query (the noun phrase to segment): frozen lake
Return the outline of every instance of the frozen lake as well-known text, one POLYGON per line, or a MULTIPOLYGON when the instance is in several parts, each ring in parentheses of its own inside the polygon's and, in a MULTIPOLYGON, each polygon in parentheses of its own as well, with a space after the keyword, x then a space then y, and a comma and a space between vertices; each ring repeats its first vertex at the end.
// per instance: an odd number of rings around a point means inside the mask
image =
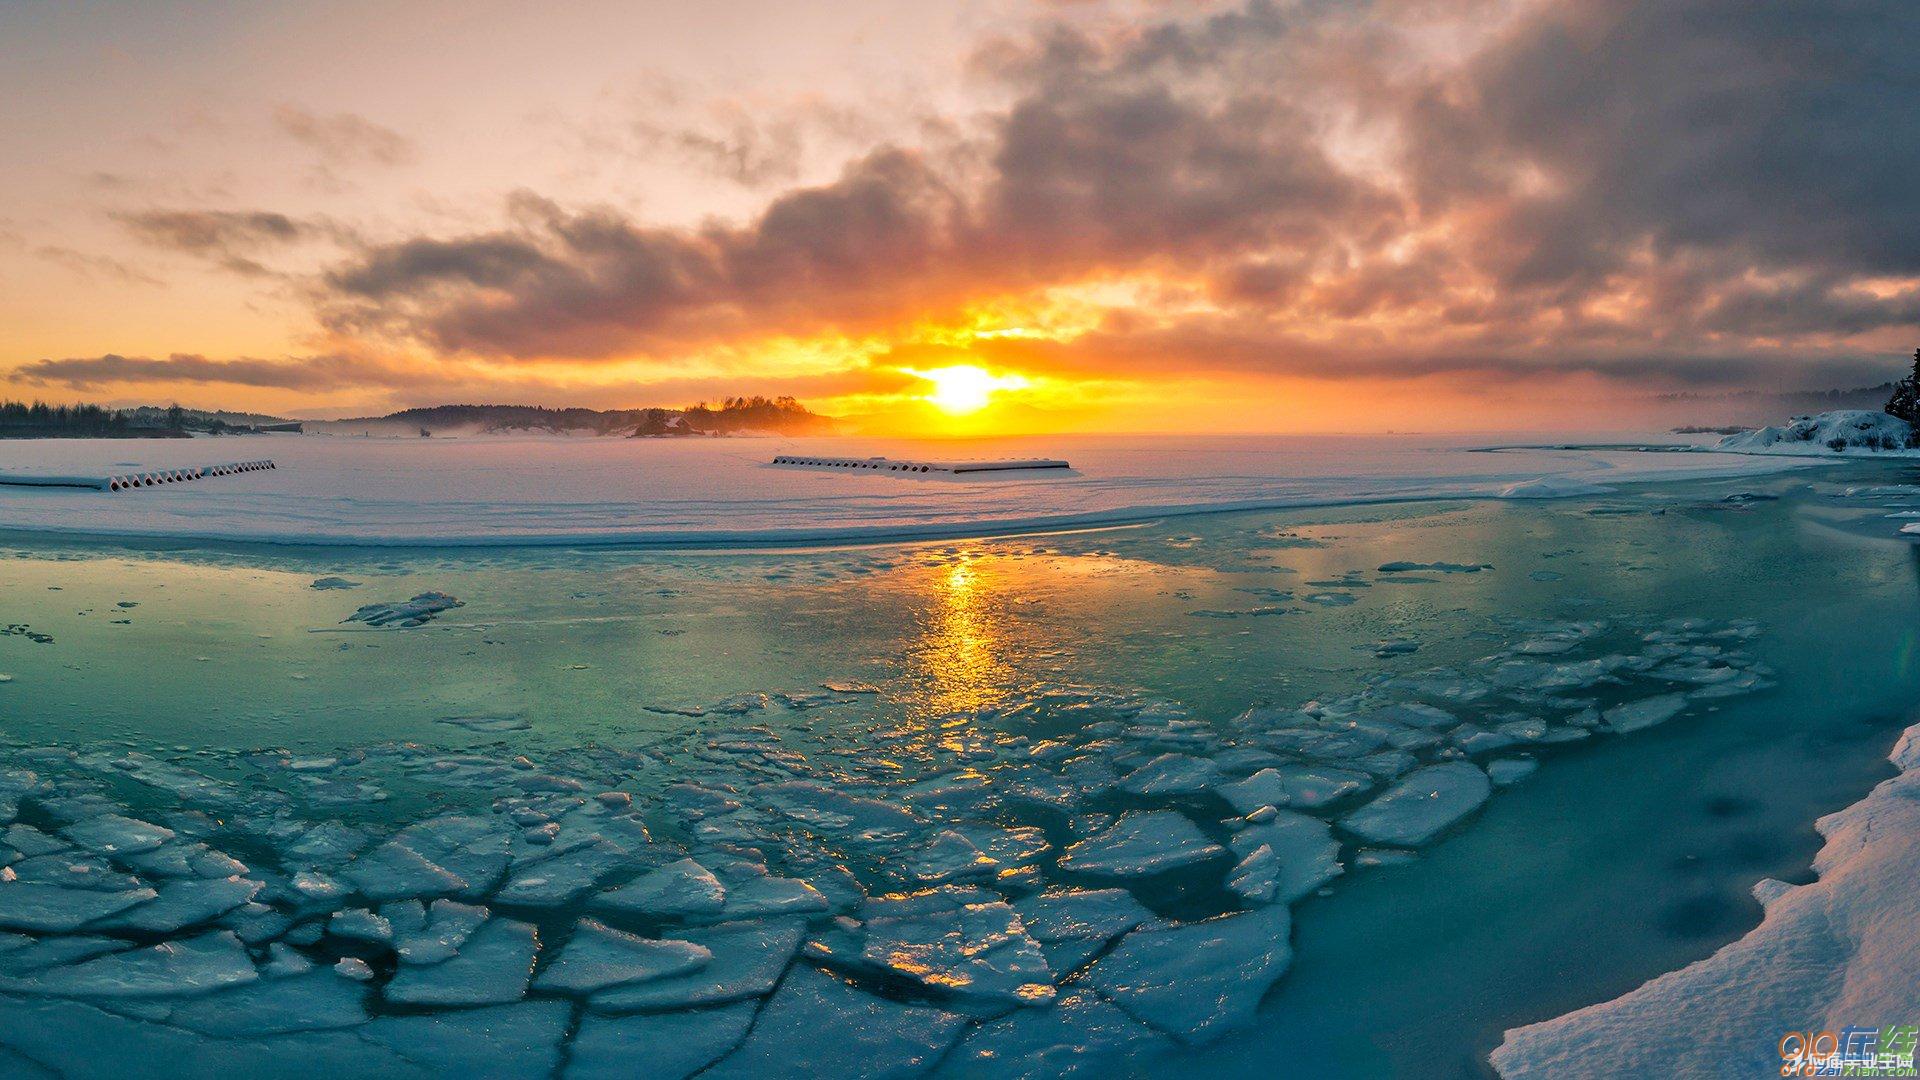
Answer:
MULTIPOLYGON (((641 440, 614 438, 506 437, 398 440, 297 436, 178 440, 51 440, 0 443, 0 472, 104 475, 271 457, 279 469, 107 496, 94 491, 0 487, 0 527, 128 537, 367 545, 605 544, 695 546, 929 538, 1146 520, 1177 511, 1271 508, 1451 495, 1493 496, 1514 485, 1550 478, 1557 483, 1609 485, 1688 476, 1750 474, 1796 467, 1795 460, 1721 455, 1538 450, 1475 451, 1537 438, 1482 436, 1375 436, 1069 437, 953 443, 838 439, 641 440), (948 477, 780 468, 769 464, 777 454, 938 459, 1064 457, 1076 467, 1068 474, 948 477)), ((1639 442, 1649 436, 1586 436, 1582 442, 1639 442)))
POLYGON ((359 446, 316 440, 167 443, 165 452, 277 458, 283 470, 128 496, 6 494, 0 628, 0 1075, 191 1074, 213 1061, 237 1076, 466 1074, 511 1077, 646 1075, 1480 1075, 1501 1031, 1617 995, 1736 938, 1760 918, 1747 890, 1763 876, 1805 881, 1815 817, 1858 799, 1877 778, 1920 682, 1904 628, 1920 620, 1920 575, 1894 515, 1920 511, 1912 467, 1875 464, 1752 476, 1780 462, 1693 454, 1471 453, 1459 444, 1300 441, 1245 458, 1230 442, 1013 444, 979 453, 1068 456, 1081 476, 1053 484, 960 487, 758 468, 784 442, 580 445, 552 440, 359 446), (1557 500, 1460 498, 1219 513, 1032 535, 776 550, 653 551, 566 545, 565 536, 657 536, 616 498, 584 512, 599 455, 622 455, 603 481, 632 496, 644 477, 708 537, 773 539, 801 505, 815 540, 846 536, 882 511, 821 495, 914 500, 925 523, 1007 522, 1053 495, 1105 520, 1226 492, 1311 502, 1483 494, 1552 475, 1613 490, 1557 500), (284 547, 229 542, 277 533, 305 499, 323 539, 400 528, 404 507, 442 507, 415 541, 482 535, 453 506, 492 506, 547 542, 525 547, 284 547), (61 505, 84 531, 199 529, 228 543, 132 544, 26 533, 61 505), (690 509, 715 473, 743 475, 743 517, 716 525, 690 509), (484 495, 475 453, 539 502, 484 495), (1173 453, 1243 465, 1199 480, 1158 463, 1173 453), (356 469, 387 477, 370 511, 347 499, 356 469), (577 511, 611 532, 538 531, 577 511), (204 519, 214 500, 242 504, 269 508, 204 519))

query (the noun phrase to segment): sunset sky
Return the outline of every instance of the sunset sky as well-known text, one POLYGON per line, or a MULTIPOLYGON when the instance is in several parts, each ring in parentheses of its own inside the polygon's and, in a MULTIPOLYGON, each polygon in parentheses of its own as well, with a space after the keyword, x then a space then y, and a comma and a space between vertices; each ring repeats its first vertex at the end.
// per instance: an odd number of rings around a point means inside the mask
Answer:
POLYGON ((0 3, 0 396, 249 409, 330 417, 453 401, 634 407, 742 393, 793 394, 821 411, 952 431, 1430 429, 1552 425, 1664 393, 1861 386, 1891 378, 1920 340, 1920 57, 1920 3, 1765 0, 1381 0, 1376 3, 1041 0, 641 3, 0 3))

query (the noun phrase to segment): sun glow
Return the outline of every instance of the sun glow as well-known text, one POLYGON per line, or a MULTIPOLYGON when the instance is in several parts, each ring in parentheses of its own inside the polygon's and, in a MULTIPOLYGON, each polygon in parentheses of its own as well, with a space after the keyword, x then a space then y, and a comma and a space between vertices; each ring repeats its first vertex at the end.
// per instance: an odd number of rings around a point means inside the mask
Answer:
POLYGON ((971 365, 955 365, 924 371, 907 369, 907 373, 930 382, 933 390, 922 398, 949 414, 964 415, 979 411, 989 404, 994 393, 999 391, 1024 389, 1030 385, 1028 379, 1017 375, 994 375, 982 368, 971 365))

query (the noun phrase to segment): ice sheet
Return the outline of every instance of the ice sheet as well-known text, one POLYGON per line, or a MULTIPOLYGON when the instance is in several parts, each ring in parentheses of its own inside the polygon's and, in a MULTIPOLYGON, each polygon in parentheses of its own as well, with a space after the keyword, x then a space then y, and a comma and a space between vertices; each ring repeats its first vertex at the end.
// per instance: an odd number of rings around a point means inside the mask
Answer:
POLYGON ((339 545, 624 544, 699 546, 927 538, 1138 521, 1180 512, 1386 501, 1438 496, 1499 497, 1504 491, 1573 493, 1640 480, 1747 474, 1794 467, 1790 460, 1742 455, 1541 448, 1473 452, 1504 441, 1492 436, 1398 436, 1070 437, 951 443, 841 439, 717 439, 686 441, 534 437, 399 440, 287 435, 221 440, 41 440, 0 442, 0 471, 69 474, 179 467, 242 456, 275 458, 280 468, 221 478, 219 482, 111 493, 58 488, 0 488, 0 528, 88 535, 339 545), (776 453, 857 453, 909 457, 1067 457, 1076 465, 1072 475, 998 474, 917 479, 772 466, 776 453))

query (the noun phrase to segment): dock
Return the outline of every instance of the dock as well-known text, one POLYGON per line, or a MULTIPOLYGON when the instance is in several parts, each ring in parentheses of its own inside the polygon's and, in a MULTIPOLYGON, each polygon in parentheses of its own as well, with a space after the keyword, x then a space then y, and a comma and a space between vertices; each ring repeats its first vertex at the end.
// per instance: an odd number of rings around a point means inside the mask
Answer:
POLYGON ((163 486, 221 476, 276 469, 277 465, 271 460, 262 460, 133 472, 102 476, 23 473, 0 473, 0 486, 72 488, 116 492, 163 486))
POLYGON ((902 460, 879 457, 862 458, 797 455, 778 455, 772 460, 773 465, 809 468, 858 470, 893 473, 934 473, 952 475, 1021 471, 1066 470, 1072 468, 1067 461, 1058 459, 1014 459, 946 461, 902 460))

